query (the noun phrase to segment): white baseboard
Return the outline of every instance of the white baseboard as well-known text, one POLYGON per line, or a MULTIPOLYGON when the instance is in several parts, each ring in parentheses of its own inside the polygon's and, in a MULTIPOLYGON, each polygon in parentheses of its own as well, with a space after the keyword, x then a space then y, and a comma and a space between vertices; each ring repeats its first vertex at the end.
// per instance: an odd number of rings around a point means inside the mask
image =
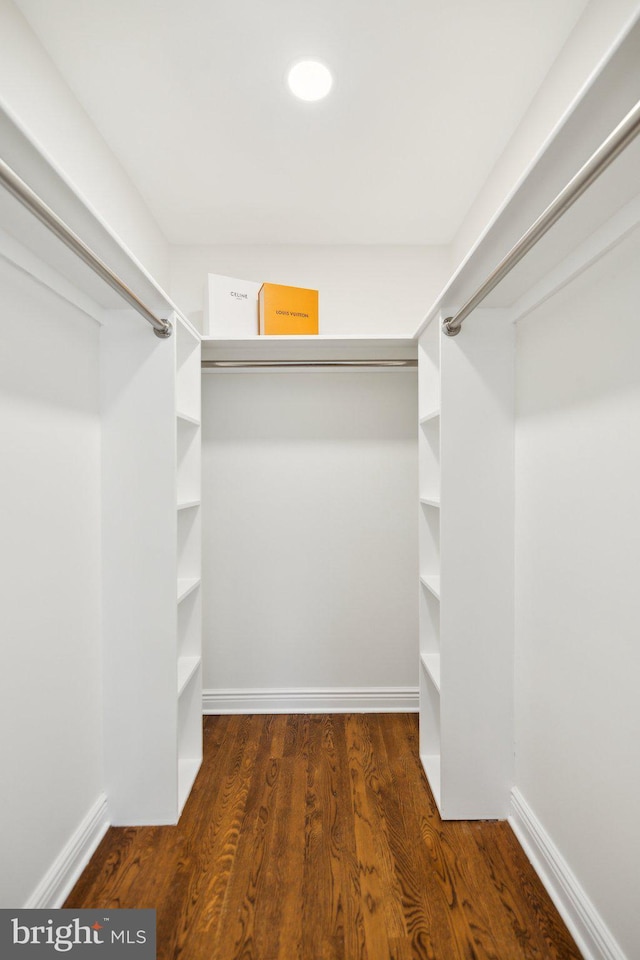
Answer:
POLYGON ((412 687, 366 688, 329 688, 275 689, 271 688, 249 689, 203 689, 203 714, 305 713, 408 712, 418 711, 418 689, 412 687))
POLYGON ((575 875, 523 796, 517 789, 513 789, 511 796, 511 812, 508 819, 518 839, 586 960, 628 960, 578 881, 575 875))
POLYGON ((109 826, 106 796, 102 793, 84 818, 27 901, 24 906, 29 909, 57 909, 61 906, 90 859, 109 826))

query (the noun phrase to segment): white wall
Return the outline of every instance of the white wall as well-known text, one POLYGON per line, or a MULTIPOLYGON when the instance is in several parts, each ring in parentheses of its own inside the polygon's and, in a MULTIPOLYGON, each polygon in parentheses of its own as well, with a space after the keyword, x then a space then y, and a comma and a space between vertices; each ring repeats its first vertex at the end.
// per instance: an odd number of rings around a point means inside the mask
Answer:
POLYGON ((102 767, 100 627, 100 444, 98 352, 100 331, 97 323, 0 258, 2 346, 0 353, 0 434, 2 438, 2 469, 0 473, 0 570, 2 658, 0 709, 0 764, 2 811, 0 822, 0 906, 23 906, 103 790, 102 767))
POLYGON ((214 373, 203 376, 203 566, 204 688, 215 688, 310 688, 417 687, 417 429, 417 387, 415 370, 388 372, 214 373))
POLYGON ((461 262, 544 148, 562 118, 600 63, 601 59, 640 12, 639 0, 591 0, 532 101, 513 136, 469 210, 452 244, 451 255, 454 267, 461 262))
POLYGON ((306 287, 319 290, 320 334, 390 334, 412 336, 418 321, 426 312, 450 273, 447 248, 404 246, 239 246, 171 246, 171 275, 170 294, 196 326, 202 329, 203 300, 207 273, 215 273, 242 279, 306 287))
POLYGON ((168 247, 165 239, 138 192, 73 94, 25 20, 10 0, 0 0, 0 103, 90 207, 104 220, 162 287, 168 285, 168 247))
POLYGON ((638 494, 640 487, 640 312, 640 231, 636 233, 519 325, 517 333, 516 529, 516 784, 630 960, 640 954, 640 925, 637 911, 640 773, 640 710, 638 706, 640 595, 638 584, 640 545, 638 494))

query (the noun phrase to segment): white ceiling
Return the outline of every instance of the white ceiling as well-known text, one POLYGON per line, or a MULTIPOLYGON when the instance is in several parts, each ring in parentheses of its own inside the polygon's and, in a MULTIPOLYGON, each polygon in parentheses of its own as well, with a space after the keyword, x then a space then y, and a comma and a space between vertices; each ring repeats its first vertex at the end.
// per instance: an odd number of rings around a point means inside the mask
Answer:
POLYGON ((171 243, 361 243, 412 244, 449 243, 587 2, 584 0, 246 0, 18 0, 17 4, 145 200, 171 243), (334 73, 334 89, 325 102, 305 103, 293 99, 285 85, 288 65, 306 55, 324 60, 334 73))

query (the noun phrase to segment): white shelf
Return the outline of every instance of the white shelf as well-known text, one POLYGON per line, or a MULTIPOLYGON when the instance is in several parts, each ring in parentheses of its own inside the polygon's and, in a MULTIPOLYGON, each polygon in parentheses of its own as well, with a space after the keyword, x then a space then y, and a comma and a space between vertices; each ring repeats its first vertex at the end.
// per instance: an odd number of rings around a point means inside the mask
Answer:
MULTIPOLYGON (((595 151, 637 101, 638 80, 637 51, 638 25, 627 23, 624 39, 620 36, 601 61, 596 74, 564 114, 545 146, 509 192, 441 292, 416 332, 417 337, 432 323, 439 324, 439 315, 449 316, 475 293, 481 280, 490 275, 502 258, 566 185, 570 174, 579 170, 589 155, 595 151)), ((485 300, 483 307, 508 308, 568 257, 585 238, 591 236, 638 193, 638 152, 640 145, 637 140, 610 167, 549 233, 495 289, 485 300)))
POLYGON ((411 337, 377 336, 310 335, 306 336, 258 336, 234 339, 210 337, 202 339, 202 360, 346 360, 352 359, 365 360, 387 359, 417 360, 417 341, 411 337))
POLYGON ((420 497, 420 503, 424 505, 429 506, 436 508, 440 508, 440 504, 441 502, 439 497, 420 497))
POLYGON ((176 413, 177 418, 182 421, 195 426, 200 426, 200 419, 192 416, 183 411, 178 410, 176 413))
POLYGON ((439 755, 421 755, 420 758, 438 809, 441 813, 441 761, 439 755))
MULTIPOLYGON (((155 315, 165 318, 175 312, 184 326, 197 336, 197 332, 168 295, 118 237, 109 221, 86 202, 71 181, 52 162, 47 152, 24 129, 22 125, 3 110, 2 143, 3 157, 11 166, 62 220, 72 225, 75 233, 125 284, 155 315)), ((79 257, 60 252, 65 249, 56 235, 40 226, 35 230, 32 215, 27 213, 17 200, 6 193, 2 202, 2 228, 36 257, 54 267, 56 273, 101 308, 123 310, 123 299, 79 257)), ((131 322, 135 326, 143 321, 132 316, 131 322)))
POLYGON ((178 698, 183 692, 189 683, 194 676, 201 662, 201 657, 179 657, 177 667, 177 690, 178 698))
POLYGON ((201 759, 180 759, 178 762, 178 812, 181 813, 183 809, 197 775, 201 765, 201 759))
POLYGON ((200 506, 201 501, 197 499, 186 501, 177 504, 177 509, 179 511, 184 510, 200 506))
POLYGON ((177 604, 181 603, 190 593, 199 587, 200 583, 200 578, 189 578, 187 579, 179 579, 177 583, 177 604))
POLYGON ((421 664, 431 680, 438 693, 440 692, 440 654, 422 654, 420 657, 421 664))
POLYGON ((420 426, 435 420, 440 418, 440 409, 439 408, 430 411, 419 419, 420 426))
POLYGON ((440 600, 440 575, 429 575, 427 576, 420 576, 420 581, 433 595, 436 599, 440 600))

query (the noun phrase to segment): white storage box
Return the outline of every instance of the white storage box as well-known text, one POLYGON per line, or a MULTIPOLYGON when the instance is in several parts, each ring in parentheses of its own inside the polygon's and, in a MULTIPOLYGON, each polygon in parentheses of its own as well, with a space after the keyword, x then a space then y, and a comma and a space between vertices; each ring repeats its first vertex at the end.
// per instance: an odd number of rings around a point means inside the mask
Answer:
POLYGON ((262 283, 209 274, 208 278, 205 311, 205 336, 235 338, 258 336, 258 295, 262 283))

